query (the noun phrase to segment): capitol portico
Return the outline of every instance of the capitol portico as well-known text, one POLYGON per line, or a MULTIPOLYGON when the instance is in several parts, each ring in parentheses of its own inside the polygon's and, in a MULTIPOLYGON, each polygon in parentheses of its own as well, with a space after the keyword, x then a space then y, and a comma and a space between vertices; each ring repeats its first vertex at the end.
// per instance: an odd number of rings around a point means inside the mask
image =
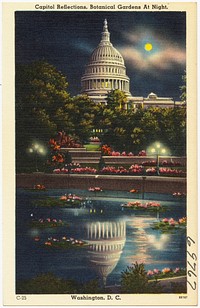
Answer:
POLYGON ((131 95, 130 88, 130 78, 126 74, 126 68, 124 60, 122 56, 118 50, 114 47, 110 41, 110 34, 108 28, 107 20, 104 20, 103 30, 101 34, 101 40, 99 44, 92 53, 88 63, 86 66, 85 71, 81 79, 81 93, 88 95, 90 99, 97 103, 107 104, 107 97, 108 93, 112 90, 121 90, 126 94, 127 98, 127 104, 124 108, 136 108, 140 106, 146 108, 151 106, 166 107, 174 107, 174 105, 181 105, 181 102, 174 102, 173 98, 167 97, 159 97, 154 93, 151 92, 146 98, 142 97, 135 97, 131 95))

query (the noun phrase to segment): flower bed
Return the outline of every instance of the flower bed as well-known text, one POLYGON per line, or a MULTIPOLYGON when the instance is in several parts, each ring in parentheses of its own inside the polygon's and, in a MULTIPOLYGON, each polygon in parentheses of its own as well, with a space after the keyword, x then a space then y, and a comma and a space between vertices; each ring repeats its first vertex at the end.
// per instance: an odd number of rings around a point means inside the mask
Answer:
POLYGON ((48 219, 42 219, 34 220, 33 219, 31 223, 32 227, 45 228, 49 228, 60 227, 64 225, 65 224, 61 221, 63 220, 59 220, 47 218, 48 219))
POLYGON ((159 204, 161 203, 153 202, 149 202, 143 203, 139 201, 135 201, 133 202, 129 202, 125 204, 122 204, 121 207, 124 208, 135 210, 143 210, 158 211, 162 211, 163 209, 163 207, 159 204))
POLYGON ((184 176, 186 175, 185 171, 177 169, 165 168, 159 168, 160 175, 166 175, 171 176, 169 175, 176 176, 184 176))
MULTIPOLYGON (((159 174, 162 176, 184 176, 186 175, 185 171, 181 170, 182 169, 177 169, 165 168, 161 167, 160 169, 159 167, 159 174)), ((145 169, 147 170, 145 171, 147 175, 156 175, 157 173, 157 172, 156 168, 152 167, 152 168, 145 169)))
POLYGON ((80 167, 80 165, 77 167, 73 168, 69 168, 55 169, 54 168, 53 173, 58 174, 68 174, 70 172, 72 174, 95 174, 97 173, 97 169, 89 167, 80 167))
POLYGON ((153 229, 156 230, 161 230, 163 232, 167 232, 172 231, 176 229, 186 229, 186 224, 187 220, 186 217, 182 217, 177 221, 172 218, 168 219, 169 218, 165 218, 158 222, 155 222, 152 226, 153 229))
POLYGON ((37 240, 34 241, 36 242, 43 246, 47 248, 56 248, 63 249, 80 248, 88 245, 87 244, 87 243, 81 240, 78 240, 71 237, 69 238, 66 236, 64 236, 60 238, 50 237, 46 240, 44 241, 37 237, 37 240))
MULTIPOLYGON (((150 175, 157 175, 157 168, 154 167, 148 168, 145 170, 144 166, 146 165, 146 161, 145 164, 143 161, 142 165, 135 164, 130 166, 129 168, 126 168, 122 166, 117 167, 113 166, 106 166, 102 168, 99 172, 100 174, 121 175, 145 175, 143 174, 150 175)), ((96 174, 98 173, 96 168, 88 167, 81 167, 80 164, 74 165, 75 164, 59 169, 58 168, 53 170, 53 173, 56 174, 96 174)), ((160 169, 159 167, 159 174, 162 176, 184 176, 186 175, 185 171, 179 169, 165 168, 161 167, 160 169)), ((151 163, 153 167, 154 161, 149 162, 151 163)))
POLYGON ((156 175, 157 174, 157 170, 153 167, 151 168, 146 169, 146 171, 145 171, 147 175, 156 175))
POLYGON ((124 168, 126 167, 121 166, 117 168, 113 166, 107 166, 101 169, 100 173, 103 174, 109 174, 126 175, 139 175, 143 174, 143 167, 140 166, 136 164, 134 165, 133 165, 128 169, 124 168))
POLYGON ((160 164, 160 165, 165 166, 173 166, 180 167, 184 165, 179 161, 175 161, 171 160, 169 161, 167 160, 163 160, 160 164))
POLYGON ((173 270, 173 269, 167 267, 160 270, 156 269, 147 271, 147 275, 149 280, 160 279, 170 278, 175 277, 185 276, 186 274, 186 269, 180 268, 178 267, 173 270))
POLYGON ((157 164, 155 160, 151 160, 147 161, 143 161, 142 163, 142 166, 156 166, 156 164, 157 164))
MULTIPOLYGON (((124 152, 114 151, 112 148, 106 144, 102 146, 101 149, 102 154, 106 156, 134 156, 134 153, 130 152, 122 151, 124 152)), ((141 156, 146 156, 146 152, 147 151, 143 150, 141 151, 136 155, 141 156)))

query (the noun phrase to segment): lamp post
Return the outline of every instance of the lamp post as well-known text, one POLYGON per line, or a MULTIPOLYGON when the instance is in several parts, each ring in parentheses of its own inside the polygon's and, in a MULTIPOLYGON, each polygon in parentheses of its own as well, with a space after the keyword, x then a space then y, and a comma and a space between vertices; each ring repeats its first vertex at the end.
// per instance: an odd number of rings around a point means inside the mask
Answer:
POLYGON ((35 168, 37 173, 39 171, 38 166, 38 156, 41 155, 45 155, 45 151, 44 147, 38 144, 39 143, 35 143, 28 149, 29 153, 36 155, 35 156, 35 168))
POLYGON ((161 148, 161 144, 159 143, 157 143, 154 148, 151 149, 151 153, 156 154, 156 167, 157 175, 160 175, 159 170, 159 156, 166 153, 166 149, 165 148, 161 148))

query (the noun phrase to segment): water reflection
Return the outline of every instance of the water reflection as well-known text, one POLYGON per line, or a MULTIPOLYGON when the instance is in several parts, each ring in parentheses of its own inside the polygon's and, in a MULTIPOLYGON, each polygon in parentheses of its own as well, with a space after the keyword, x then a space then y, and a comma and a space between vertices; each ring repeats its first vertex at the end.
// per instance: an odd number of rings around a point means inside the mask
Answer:
POLYGON ((123 220, 116 220, 114 221, 103 221, 89 222, 85 224, 86 238, 89 245, 88 252, 88 258, 90 265, 101 279, 103 284, 106 285, 107 276, 111 273, 116 266, 121 256, 126 239, 126 222, 123 220))
POLYGON ((167 245, 170 241, 171 235, 169 234, 159 234, 155 235, 151 234, 152 235, 148 235, 148 244, 152 246, 154 249, 162 251, 162 250, 166 248, 167 245))
MULTIPOLYGON (((31 201, 37 198, 35 195, 30 198, 30 192, 19 194, 17 201, 17 268, 16 275, 17 279, 26 279, 34 277, 42 273, 52 272, 60 277, 86 282, 98 276, 104 284, 111 285, 120 283, 121 273, 129 266, 136 262, 140 263, 144 263, 147 270, 157 267, 162 270, 165 266, 172 267, 185 267, 186 250, 185 247, 185 233, 179 233, 178 230, 173 234, 164 234, 159 230, 152 230, 152 224, 158 220, 155 213, 125 210, 121 211, 121 205, 122 201, 116 198, 111 199, 101 198, 97 200, 89 200, 84 208, 72 209, 55 207, 51 208, 32 205, 31 201), (51 249, 41 244, 50 237, 61 238, 64 236, 88 242, 88 246, 80 249, 51 249), (64 222, 64 226, 56 228, 43 228, 31 227, 31 223, 32 219, 37 220, 41 218, 46 219, 47 217, 60 219, 64 222), (34 237, 40 237, 41 242, 35 242, 34 237)), ((160 219, 167 217, 172 217, 175 219, 185 216, 185 204, 177 201, 166 201, 161 204, 167 208, 166 212, 160 212, 160 219)), ((50 196, 56 193, 49 191, 50 196)))

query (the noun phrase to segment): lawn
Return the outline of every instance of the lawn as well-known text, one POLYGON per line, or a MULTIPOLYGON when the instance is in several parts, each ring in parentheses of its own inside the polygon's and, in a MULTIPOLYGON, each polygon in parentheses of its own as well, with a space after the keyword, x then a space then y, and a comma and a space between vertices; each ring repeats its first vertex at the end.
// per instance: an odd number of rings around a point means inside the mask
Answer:
POLYGON ((86 151, 99 151, 100 149, 100 145, 98 144, 87 144, 83 146, 88 150, 86 151))

